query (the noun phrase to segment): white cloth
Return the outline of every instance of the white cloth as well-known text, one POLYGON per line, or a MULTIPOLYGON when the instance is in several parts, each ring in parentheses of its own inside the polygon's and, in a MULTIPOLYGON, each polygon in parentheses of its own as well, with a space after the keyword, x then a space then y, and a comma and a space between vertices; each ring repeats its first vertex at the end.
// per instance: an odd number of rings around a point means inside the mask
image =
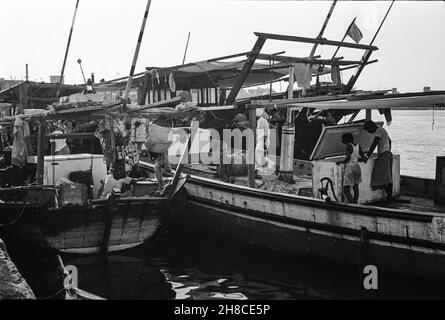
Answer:
POLYGON ((375 137, 379 137, 380 139, 378 145, 378 153, 380 154, 386 151, 390 151, 390 142, 389 137, 387 132, 384 128, 378 127, 375 133, 375 137))
POLYGON ((170 91, 172 92, 176 92, 176 84, 175 79, 173 74, 172 72, 169 76, 169 83, 170 91))
POLYGON ((360 154, 359 149, 360 151, 360 147, 357 143, 356 145, 351 144, 353 150, 350 156, 350 159, 347 164, 351 164, 358 163, 358 161, 360 158, 360 154))
POLYGON ((268 158, 266 152, 269 147, 270 143, 270 133, 269 124, 267 120, 262 116, 257 120, 257 128, 256 132, 257 138, 257 142, 255 150, 255 158, 256 162, 255 164, 256 168, 262 167, 268 163, 268 158), (265 148, 263 148, 266 147, 266 151, 265 148))
POLYGON ((104 182, 104 187, 102 195, 102 197, 106 197, 110 194, 111 194, 114 188, 119 188, 117 189, 121 190, 124 184, 126 185, 130 184, 132 179, 129 177, 127 177, 117 180, 113 177, 113 174, 108 174, 104 182))
MULTIPOLYGON (((56 153, 62 149, 66 146, 67 146, 66 139, 52 139, 51 142, 54 142, 55 146, 55 151, 56 153)), ((64 133, 60 130, 56 130, 51 134, 58 134, 60 135, 64 133)))
POLYGON ((295 63, 294 65, 293 63, 294 69, 294 75, 296 82, 297 80, 298 87, 303 88, 309 89, 312 78, 312 75, 311 68, 310 64, 300 63, 295 63))
POLYGON ((25 138, 29 136, 30 134, 28 123, 19 116, 17 116, 14 123, 13 136, 14 140, 13 141, 11 159, 13 165, 24 166, 26 163, 28 154, 26 145, 25 138))

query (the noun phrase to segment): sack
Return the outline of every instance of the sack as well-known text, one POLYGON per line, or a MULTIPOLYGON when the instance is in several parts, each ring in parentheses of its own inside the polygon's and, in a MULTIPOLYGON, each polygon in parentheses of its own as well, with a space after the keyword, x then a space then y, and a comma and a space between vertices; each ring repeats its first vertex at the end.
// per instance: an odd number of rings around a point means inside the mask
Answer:
POLYGON ((162 143, 150 141, 149 141, 145 143, 145 148, 146 146, 147 151, 155 153, 163 153, 167 152, 172 142, 162 143))
POLYGON ((160 126, 156 124, 152 123, 149 125, 149 129, 148 140, 150 142, 165 144, 169 143, 169 138, 170 128, 168 127, 160 126))

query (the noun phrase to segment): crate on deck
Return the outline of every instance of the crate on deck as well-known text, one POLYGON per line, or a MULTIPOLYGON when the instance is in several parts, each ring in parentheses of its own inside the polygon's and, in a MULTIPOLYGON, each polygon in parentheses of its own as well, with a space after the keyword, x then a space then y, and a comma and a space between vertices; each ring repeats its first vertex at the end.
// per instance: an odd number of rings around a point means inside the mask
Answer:
POLYGON ((56 202, 56 189, 52 187, 48 187, 36 186, 26 191, 23 199, 25 203, 33 205, 46 205, 49 207, 54 207, 56 202))
POLYGON ((73 183, 71 184, 61 184, 59 188, 59 197, 58 201, 60 206, 84 205, 87 203, 88 197, 87 187, 82 183, 73 183))

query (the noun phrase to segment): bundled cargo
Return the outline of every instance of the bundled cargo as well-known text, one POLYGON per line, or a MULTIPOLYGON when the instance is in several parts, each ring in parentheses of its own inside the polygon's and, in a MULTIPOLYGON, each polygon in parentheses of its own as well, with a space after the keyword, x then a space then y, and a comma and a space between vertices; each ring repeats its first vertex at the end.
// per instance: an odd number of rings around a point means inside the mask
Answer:
POLYGON ((150 123, 149 128, 148 139, 146 143, 146 147, 149 152, 159 153, 163 153, 167 151, 173 141, 169 141, 170 128, 166 126, 162 126, 155 123, 150 123))

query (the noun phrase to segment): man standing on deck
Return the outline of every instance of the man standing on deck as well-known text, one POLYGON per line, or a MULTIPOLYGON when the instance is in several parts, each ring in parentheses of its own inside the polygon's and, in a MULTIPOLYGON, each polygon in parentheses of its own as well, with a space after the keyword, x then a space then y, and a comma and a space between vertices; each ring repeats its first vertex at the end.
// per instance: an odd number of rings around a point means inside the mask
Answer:
POLYGON ((149 152, 151 160, 155 162, 155 176, 158 182, 159 187, 163 189, 162 169, 168 172, 172 171, 168 157, 168 149, 172 142, 169 140, 170 126, 165 117, 161 115, 157 120, 153 121, 149 126, 149 130, 148 139, 145 145, 148 152, 149 152))
POLYGON ((255 150, 256 170, 267 166, 269 161, 268 156, 268 150, 270 143, 270 129, 268 121, 269 117, 265 110, 258 108, 257 110, 256 108, 257 124, 256 132, 257 136, 257 144, 255 150))
POLYGON ((377 146, 378 157, 374 165, 371 181, 371 185, 374 190, 377 189, 384 188, 387 193, 387 201, 393 201, 392 195, 393 183, 392 175, 393 157, 391 150, 391 140, 387 132, 384 128, 377 126, 375 122, 369 120, 364 123, 364 129, 369 133, 373 134, 375 138, 366 156, 366 159, 370 157, 377 146))

